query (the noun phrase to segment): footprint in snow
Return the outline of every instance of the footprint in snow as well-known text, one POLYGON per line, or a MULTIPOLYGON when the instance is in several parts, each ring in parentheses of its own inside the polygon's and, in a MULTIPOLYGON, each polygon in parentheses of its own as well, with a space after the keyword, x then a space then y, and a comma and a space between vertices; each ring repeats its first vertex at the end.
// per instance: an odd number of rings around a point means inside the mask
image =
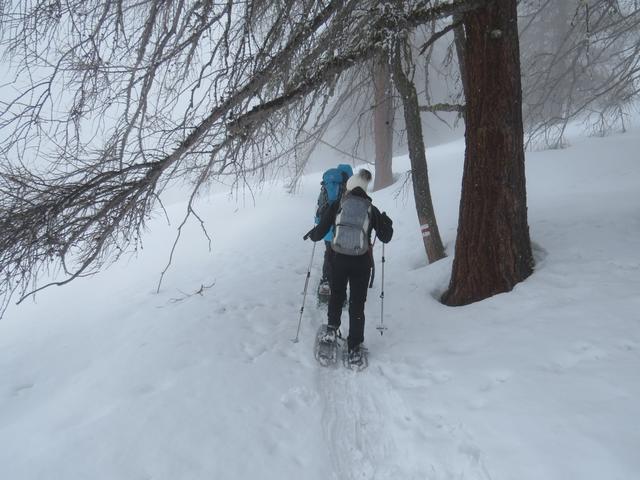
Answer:
POLYGON ((588 342, 578 342, 572 346, 569 350, 557 356, 548 367, 551 371, 559 372, 576 367, 585 362, 604 360, 609 355, 606 351, 588 342))
POLYGON ((640 349, 640 344, 637 343, 632 341, 626 340, 619 343, 618 348, 623 351, 630 352, 635 352, 635 351, 640 349))
POLYGON ((29 390, 30 390, 36 385, 32 383, 24 383, 26 384, 22 384, 14 386, 12 390, 12 395, 14 396, 18 396, 23 394, 29 390))
POLYGON ((243 351, 247 357, 246 361, 249 363, 253 363, 260 357, 268 351, 264 345, 258 345, 246 343, 243 343, 242 346, 243 351))
POLYGON ((498 370, 488 374, 488 381, 479 389, 483 392, 488 392, 503 384, 507 382, 512 375, 512 372, 505 370, 498 370))
POLYGON ((280 399, 283 406, 287 409, 291 411, 297 410, 301 407, 311 406, 317 402, 318 395, 306 388, 297 386, 299 387, 291 387, 280 399))

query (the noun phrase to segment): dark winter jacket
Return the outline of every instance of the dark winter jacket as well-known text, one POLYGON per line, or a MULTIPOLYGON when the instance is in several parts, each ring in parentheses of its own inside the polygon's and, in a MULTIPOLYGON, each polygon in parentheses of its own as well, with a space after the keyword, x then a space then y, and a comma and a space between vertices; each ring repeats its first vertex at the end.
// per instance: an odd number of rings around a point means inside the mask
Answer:
MULTIPOLYGON (((368 234, 369 244, 371 244, 371 232, 375 229, 377 238, 384 243, 388 243, 391 239, 393 235, 392 221, 385 213, 381 213, 374 205, 371 205, 371 216, 368 234)), ((304 238, 309 238, 315 242, 322 239, 335 223, 336 217, 340 207, 340 202, 335 202, 323 214, 318 225, 308 232, 304 238)), ((359 186, 350 192, 353 195, 365 198, 371 201, 371 199, 359 186)))

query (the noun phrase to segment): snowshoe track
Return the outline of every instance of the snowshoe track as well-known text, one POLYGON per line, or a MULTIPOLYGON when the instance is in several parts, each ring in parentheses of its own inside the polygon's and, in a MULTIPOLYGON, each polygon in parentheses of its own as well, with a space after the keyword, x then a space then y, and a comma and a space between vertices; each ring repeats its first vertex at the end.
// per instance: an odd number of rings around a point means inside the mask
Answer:
MULTIPOLYGON (((440 415, 410 411, 385 374, 375 357, 367 370, 356 372, 343 367, 336 369, 318 368, 318 385, 322 408, 322 427, 333 467, 335 480, 425 480, 492 480, 485 466, 482 451, 464 429, 463 425, 450 422, 440 415)), ((322 312, 316 312, 317 324, 323 323, 322 312)), ((424 412, 428 412, 428 398, 425 398, 424 412)))

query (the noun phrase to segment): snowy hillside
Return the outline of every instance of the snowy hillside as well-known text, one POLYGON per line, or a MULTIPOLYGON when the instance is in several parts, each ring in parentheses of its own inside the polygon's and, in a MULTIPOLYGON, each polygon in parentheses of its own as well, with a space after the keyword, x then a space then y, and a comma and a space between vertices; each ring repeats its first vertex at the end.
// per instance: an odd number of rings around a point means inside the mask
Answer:
MULTIPOLYGON (((290 196, 276 183, 236 206, 223 193, 204 199, 198 206, 214 242, 211 255, 198 224, 189 224, 159 294, 154 291, 186 205, 170 204, 171 227, 160 216, 151 226, 142 255, 93 277, 39 293, 37 301, 10 308, 0 325, 0 479, 23 480, 227 479, 552 480, 634 480, 639 478, 640 358, 640 130, 604 138, 573 138, 569 149, 527 154, 529 221, 537 263, 535 274, 513 291, 467 307, 447 308, 436 300, 448 284, 456 225, 464 143, 460 141, 427 151, 436 212, 449 258, 427 267, 410 191, 399 191, 401 183, 373 195, 374 203, 394 218, 395 238, 386 248, 384 337, 374 330, 380 319, 380 246, 376 244, 377 278, 367 303, 366 343, 370 351, 370 368, 363 373, 318 368, 312 354, 313 335, 326 314, 309 295, 299 343, 293 344, 312 245, 301 238, 311 225, 320 174, 306 176, 300 195, 290 196), (202 295, 192 293, 213 283, 202 295)), ((322 248, 316 250, 310 290, 318 284, 322 248)), ((394 167, 399 176, 409 168, 407 158, 397 158, 394 167)))

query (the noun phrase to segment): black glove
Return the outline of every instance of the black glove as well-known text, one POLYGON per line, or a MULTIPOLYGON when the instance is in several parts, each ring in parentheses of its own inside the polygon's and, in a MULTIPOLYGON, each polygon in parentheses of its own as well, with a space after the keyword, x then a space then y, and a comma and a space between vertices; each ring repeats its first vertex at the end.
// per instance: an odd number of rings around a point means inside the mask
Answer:
POLYGON ((388 243, 391 239, 393 235, 393 229, 392 225, 393 223, 391 219, 387 215, 384 211, 380 216, 378 224, 376 230, 376 236, 384 243, 388 243))
POLYGON ((312 233, 314 229, 311 229, 310 231, 306 233, 303 237, 303 240, 306 240, 310 238, 311 234, 312 233))

